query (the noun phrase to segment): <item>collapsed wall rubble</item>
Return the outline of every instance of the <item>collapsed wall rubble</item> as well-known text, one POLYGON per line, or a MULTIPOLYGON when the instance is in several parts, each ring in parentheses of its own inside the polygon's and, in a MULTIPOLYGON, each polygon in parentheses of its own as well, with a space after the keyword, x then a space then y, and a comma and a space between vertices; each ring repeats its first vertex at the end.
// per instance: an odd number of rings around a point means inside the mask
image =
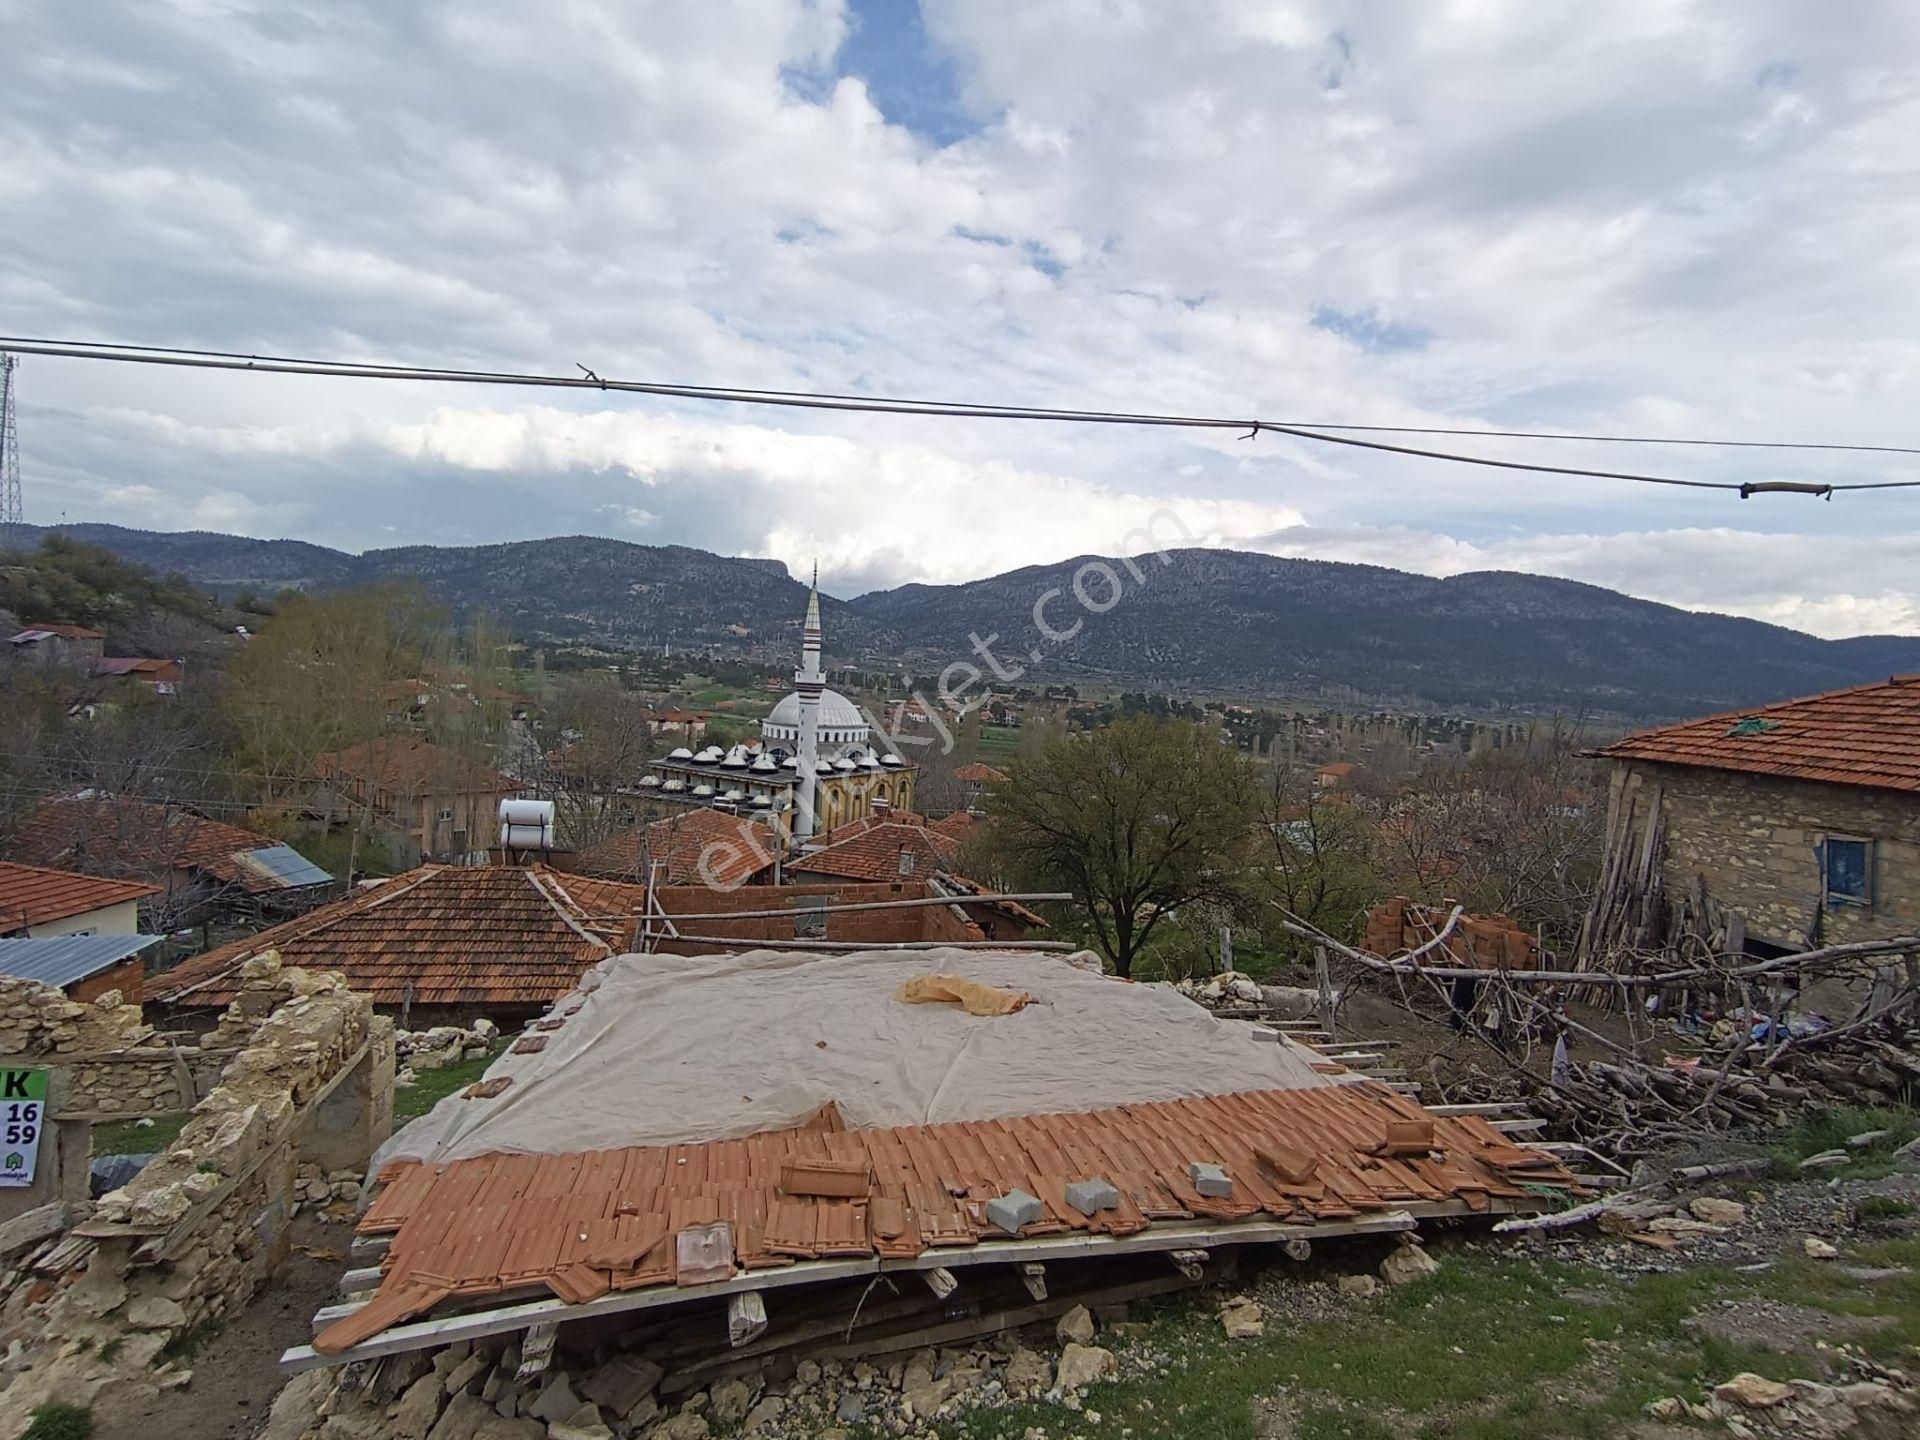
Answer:
MULTIPOLYGON (((16 1267, 18 1306, 8 1307, 8 1354, 0 1366, 0 1436, 18 1436, 35 1406, 53 1400, 78 1405, 127 1400, 184 1382, 187 1372, 169 1356, 171 1346, 243 1306, 287 1255, 292 1215, 303 1197, 295 1183, 302 1160, 328 1174, 365 1162, 390 1125, 393 1063, 391 1022, 376 1017, 368 998, 348 992, 339 976, 282 968, 276 956, 254 959, 216 1034, 247 1037, 179 1136, 126 1186, 102 1198, 69 1234, 26 1255, 16 1267)), ((83 1031, 86 1017, 61 1014, 57 1022, 83 1031)))

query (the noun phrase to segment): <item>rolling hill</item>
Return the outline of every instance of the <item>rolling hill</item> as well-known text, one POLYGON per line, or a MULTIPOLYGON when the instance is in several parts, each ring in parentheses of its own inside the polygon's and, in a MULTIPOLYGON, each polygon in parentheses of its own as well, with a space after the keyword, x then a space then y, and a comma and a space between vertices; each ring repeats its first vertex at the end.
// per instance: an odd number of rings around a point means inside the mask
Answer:
MULTIPOLYGON (((1134 562, 1086 556, 955 585, 909 585, 824 604, 830 659, 906 665, 925 676, 957 661, 981 665, 971 637, 985 638, 1004 676, 1030 680, 1094 677, 1174 691, 1276 696, 1429 710, 1578 711, 1629 718, 1662 718, 1732 708, 1920 670, 1920 637, 1877 636, 1831 641, 1760 622, 1677 609, 1585 584, 1511 572, 1478 572, 1437 579, 1379 567, 1192 548, 1134 562), (1052 591, 1041 614, 1052 636, 1035 624, 1035 601, 1052 591), (1076 574, 1091 604, 1074 599, 1076 574)), ((410 546, 355 555, 294 541, 73 524, 65 532, 228 596, 416 577, 456 609, 483 608, 524 637, 615 646, 710 646, 788 664, 806 591, 779 562, 579 536, 475 547, 410 546)))

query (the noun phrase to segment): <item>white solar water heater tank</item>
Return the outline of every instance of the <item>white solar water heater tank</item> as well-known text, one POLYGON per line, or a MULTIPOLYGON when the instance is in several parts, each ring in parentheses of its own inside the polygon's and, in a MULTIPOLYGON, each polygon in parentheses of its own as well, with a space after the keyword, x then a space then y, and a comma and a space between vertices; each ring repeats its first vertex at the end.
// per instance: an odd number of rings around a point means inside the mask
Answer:
POLYGON ((499 844, 503 849, 551 851, 554 847, 554 827, 555 807, 553 802, 510 798, 499 801, 499 844))

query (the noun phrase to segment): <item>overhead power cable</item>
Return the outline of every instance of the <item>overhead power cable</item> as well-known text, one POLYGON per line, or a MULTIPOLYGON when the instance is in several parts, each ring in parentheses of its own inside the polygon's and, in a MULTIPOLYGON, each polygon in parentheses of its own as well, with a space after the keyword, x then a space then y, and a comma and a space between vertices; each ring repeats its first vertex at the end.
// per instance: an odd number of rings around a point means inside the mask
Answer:
MULTIPOLYGON (((16 353, 123 363, 357 379, 612 391, 731 404, 916 416, 1243 431, 1246 440, 1268 432, 1310 441, 1450 463, 1524 472, 1735 492, 1745 498, 1758 493, 1803 493, 1829 498, 1837 491, 1920 488, 1920 480, 1864 482, 1720 481, 1519 461, 1364 439, 1346 432, 1366 430, 1412 433, 1497 434, 1519 438, 1572 439, 1606 438, 1616 443, 1678 443, 1651 437, 1596 437, 1518 432, 1430 431, 1417 427, 1317 426, 1246 418, 978 404, 868 395, 712 386, 605 378, 583 365, 579 376, 333 361, 180 348, 53 340, 31 337, 0 337, 0 348, 16 353)), ((1844 446, 1793 442, 1729 442, 1694 440, 1683 443, 1806 449, 1884 449, 1886 453, 1920 453, 1920 448, 1844 446)))

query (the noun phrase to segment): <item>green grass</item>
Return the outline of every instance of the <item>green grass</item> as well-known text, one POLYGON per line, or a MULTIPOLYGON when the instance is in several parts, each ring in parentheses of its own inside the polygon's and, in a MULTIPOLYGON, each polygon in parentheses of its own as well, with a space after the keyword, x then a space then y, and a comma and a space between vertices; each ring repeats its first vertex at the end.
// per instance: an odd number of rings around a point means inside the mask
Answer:
MULTIPOLYGON (((1090 1388, 1079 1416, 1044 1403, 970 1412, 936 1428, 948 1440, 1019 1440, 1030 1426, 1096 1440, 1254 1439, 1256 1400, 1278 1397, 1293 1408, 1301 1440, 1378 1440, 1407 1436, 1452 1440, 1526 1440, 1553 1435, 1595 1440, 1625 1431, 1650 1401, 1671 1394, 1702 1401, 1710 1386, 1746 1369, 1778 1379, 1820 1375, 1811 1347, 1798 1355, 1751 1349, 1691 1333, 1686 1318, 1727 1298, 1767 1296, 1830 1311, 1892 1317, 1852 1343, 1894 1360, 1920 1336, 1920 1275, 1872 1283, 1851 1280, 1834 1267, 1792 1260, 1755 1276, 1717 1268, 1630 1277, 1559 1263, 1455 1254, 1444 1259, 1442 1273, 1328 1320, 1300 1323, 1270 1312, 1264 1340, 1227 1341, 1211 1300, 1186 1299, 1152 1310, 1141 1346, 1169 1357, 1167 1372, 1090 1388)), ((1876 1265, 1920 1265, 1920 1239, 1849 1248, 1849 1258, 1876 1265)))
POLYGON ((1860 1200, 1855 1208, 1856 1215, 1863 1219, 1899 1219, 1914 1215, 1916 1208, 1913 1203, 1885 1195, 1870 1195, 1860 1200))
POLYGON ((154 1124, 143 1128, 132 1121, 122 1121, 93 1125, 91 1147, 94 1156, 157 1153, 173 1141, 191 1117, 190 1111, 154 1117, 154 1124))
POLYGON ((441 1099, 479 1080, 487 1068, 506 1048, 508 1037, 503 1037, 483 1056, 439 1069, 419 1072, 414 1085, 395 1089, 394 1115, 396 1123, 402 1123, 424 1114, 441 1099))
POLYGON ((20 1440, 88 1440, 93 1433, 94 1421, 88 1408, 55 1402, 36 1407, 31 1413, 30 1423, 20 1440))
POLYGON ((1772 1151, 1776 1176, 1787 1179, 1797 1174, 1800 1161, 1828 1150, 1847 1149, 1850 1136, 1884 1130, 1886 1136, 1852 1153, 1855 1158, 1838 1172, 1848 1179, 1869 1179, 1882 1177, 1894 1169, 1893 1151, 1920 1134, 1920 1112, 1903 1109, 1842 1108, 1815 1112, 1781 1134, 1772 1151))

